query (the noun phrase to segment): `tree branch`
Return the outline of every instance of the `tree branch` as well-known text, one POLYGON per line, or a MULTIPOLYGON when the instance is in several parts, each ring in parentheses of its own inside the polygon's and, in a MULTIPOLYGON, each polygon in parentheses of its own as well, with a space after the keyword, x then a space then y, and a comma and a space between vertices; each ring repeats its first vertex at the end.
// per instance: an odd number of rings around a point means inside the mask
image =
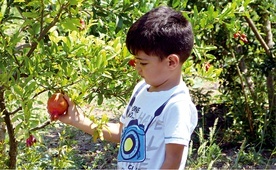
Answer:
POLYGON ((254 33, 257 39, 258 39, 262 46, 265 50, 267 54, 270 54, 270 52, 269 48, 266 43, 262 37, 259 33, 255 25, 251 19, 246 16, 245 15, 245 19, 254 33))
POLYGON ((254 85, 253 81, 250 75, 250 74, 247 69, 244 58, 240 58, 242 59, 239 62, 239 67, 241 72, 243 73, 245 81, 246 84, 252 97, 254 101, 258 101, 255 99, 257 98, 255 94, 254 85))
POLYGON ((36 48, 38 44, 39 41, 42 40, 42 39, 54 25, 58 22, 60 17, 62 14, 63 10, 67 8, 69 4, 69 2, 67 3, 62 5, 58 12, 58 13, 52 22, 42 31, 41 32, 39 36, 36 41, 32 42, 31 47, 31 48, 27 54, 27 57, 30 57, 36 48))
POLYGON ((275 44, 273 41, 273 36, 271 27, 271 23, 269 19, 268 18, 265 22, 265 28, 266 36, 266 40, 268 47, 268 48, 272 49, 275 44))
POLYGON ((255 25, 254 23, 249 17, 245 16, 244 15, 245 19, 254 33, 257 39, 258 39, 262 46, 265 50, 267 55, 273 55, 271 52, 269 47, 258 31, 258 30, 255 25))
MULTIPOLYGON (((8 112, 8 115, 12 115, 17 113, 17 112, 22 110, 22 106, 19 107, 15 110, 11 112, 8 112)), ((32 98, 33 99, 44 92, 48 90, 45 89, 35 94, 32 98)))
POLYGON ((12 115, 16 113, 21 110, 22 110, 22 106, 19 107, 15 110, 7 114, 12 115))
POLYGON ((34 131, 45 128, 47 126, 52 122, 49 120, 40 125, 34 128, 30 129, 30 131, 34 131))

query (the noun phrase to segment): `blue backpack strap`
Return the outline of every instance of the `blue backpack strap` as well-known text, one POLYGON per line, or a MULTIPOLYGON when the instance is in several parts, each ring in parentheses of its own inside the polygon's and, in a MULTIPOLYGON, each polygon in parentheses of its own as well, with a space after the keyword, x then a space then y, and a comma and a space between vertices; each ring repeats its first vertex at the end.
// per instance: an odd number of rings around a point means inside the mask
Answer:
POLYGON ((146 84, 145 81, 136 91, 130 101, 128 105, 126 113, 128 113, 134 102, 136 98, 136 97, 138 94, 146 84))
POLYGON ((160 115, 168 102, 170 102, 168 101, 179 94, 184 93, 186 92, 184 91, 180 91, 176 93, 174 93, 174 94, 170 96, 170 98, 166 101, 155 111, 154 116, 148 125, 145 131, 146 133, 150 125, 154 119, 156 117, 160 115))

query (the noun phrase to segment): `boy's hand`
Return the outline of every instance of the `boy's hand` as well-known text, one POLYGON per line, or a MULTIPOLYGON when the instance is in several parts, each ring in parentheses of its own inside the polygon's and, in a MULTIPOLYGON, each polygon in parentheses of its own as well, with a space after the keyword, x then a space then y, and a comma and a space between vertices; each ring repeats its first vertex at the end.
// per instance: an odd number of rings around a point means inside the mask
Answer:
POLYGON ((68 124, 74 126, 77 124, 82 122, 85 118, 83 114, 79 113, 76 107, 76 106, 67 95, 64 95, 64 97, 67 102, 69 106, 68 105, 67 113, 64 115, 58 117, 58 120, 66 124, 68 124))
MULTIPOLYGON (((93 124, 93 123, 89 118, 84 116, 84 114, 78 112, 77 107, 71 99, 66 95, 64 95, 64 97, 67 102, 69 106, 68 105, 67 113, 58 117, 58 120, 64 123, 75 127, 91 135, 94 135, 95 130, 97 127, 97 125, 93 124)), ((118 143, 120 142, 120 138, 123 125, 120 123, 108 123, 102 130, 104 138, 104 139, 113 142, 118 143)))

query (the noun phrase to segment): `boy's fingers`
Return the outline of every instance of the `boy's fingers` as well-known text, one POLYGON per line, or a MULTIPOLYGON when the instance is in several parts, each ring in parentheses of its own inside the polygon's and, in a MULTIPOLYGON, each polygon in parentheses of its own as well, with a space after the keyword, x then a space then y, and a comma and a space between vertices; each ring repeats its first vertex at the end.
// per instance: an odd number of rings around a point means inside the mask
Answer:
POLYGON ((69 105, 73 105, 74 104, 71 100, 67 94, 65 94, 63 95, 65 99, 69 105))

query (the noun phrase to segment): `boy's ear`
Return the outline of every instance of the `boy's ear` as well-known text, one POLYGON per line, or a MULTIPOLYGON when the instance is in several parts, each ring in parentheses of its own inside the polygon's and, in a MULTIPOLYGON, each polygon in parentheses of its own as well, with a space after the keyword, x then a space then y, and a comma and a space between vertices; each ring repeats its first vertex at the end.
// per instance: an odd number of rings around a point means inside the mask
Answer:
POLYGON ((168 66, 173 69, 177 67, 179 67, 177 66, 181 63, 180 62, 178 55, 174 54, 170 54, 167 58, 168 62, 168 66))

